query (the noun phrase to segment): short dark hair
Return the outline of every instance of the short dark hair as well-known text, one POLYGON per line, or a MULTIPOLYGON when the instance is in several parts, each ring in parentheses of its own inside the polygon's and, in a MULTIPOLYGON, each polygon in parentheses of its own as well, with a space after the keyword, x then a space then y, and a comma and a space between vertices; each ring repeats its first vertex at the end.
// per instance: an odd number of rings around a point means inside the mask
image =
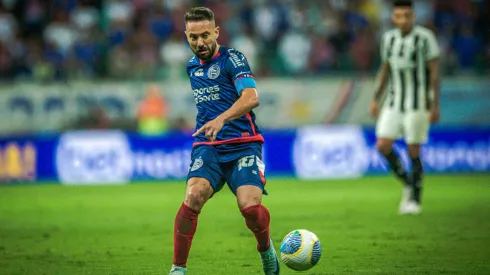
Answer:
POLYGON ((394 0, 393 7, 397 8, 395 7, 401 7, 412 8, 413 6, 412 1, 410 0, 396 0, 395 2, 394 0))
POLYGON ((214 18, 214 14, 209 8, 203 7, 194 7, 185 14, 185 21, 186 23, 190 21, 203 21, 205 20, 214 21, 215 17, 214 18))

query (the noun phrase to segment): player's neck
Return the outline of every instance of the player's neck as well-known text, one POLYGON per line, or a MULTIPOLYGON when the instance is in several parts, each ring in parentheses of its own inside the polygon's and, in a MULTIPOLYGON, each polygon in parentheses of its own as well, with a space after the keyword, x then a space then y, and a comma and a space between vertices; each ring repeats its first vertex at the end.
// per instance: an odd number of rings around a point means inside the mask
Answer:
POLYGON ((412 32, 414 28, 414 26, 410 27, 407 31, 402 31, 400 28, 400 32, 402 36, 403 37, 404 37, 412 33, 412 32))
POLYGON ((200 63, 203 64, 211 60, 217 56, 218 56, 219 52, 220 46, 219 44, 215 44, 217 45, 215 51, 213 53, 212 57, 210 59, 206 60, 199 59, 200 63))
POLYGON ((220 46, 219 44, 215 44, 217 45, 214 53, 213 54, 213 58, 216 57, 219 52, 220 46))

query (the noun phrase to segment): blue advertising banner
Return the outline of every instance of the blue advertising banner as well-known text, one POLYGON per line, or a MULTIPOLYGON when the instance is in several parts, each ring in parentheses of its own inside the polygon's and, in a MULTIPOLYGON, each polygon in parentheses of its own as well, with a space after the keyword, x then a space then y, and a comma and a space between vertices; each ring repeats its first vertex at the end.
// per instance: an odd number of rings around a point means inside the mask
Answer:
POLYGON ((53 156, 56 169, 56 175, 61 182, 67 184, 96 184, 101 183, 114 184, 125 183, 136 180, 154 180, 177 179, 185 178, 190 164, 190 159, 192 140, 190 136, 181 134, 171 134, 155 138, 123 133, 119 131, 106 131, 102 132, 71 132, 63 134, 59 139, 53 156))
MULTIPOLYGON (((192 140, 189 134, 173 133, 157 137, 149 137, 115 130, 113 131, 83 131, 67 132, 60 135, 37 136, 13 138, 0 138, 0 182, 17 182, 58 181, 64 184, 121 184, 135 181, 184 179, 189 169, 192 140)), ((295 176, 302 179, 318 179, 355 178, 370 174, 387 174, 387 168, 384 160, 377 152, 375 146, 375 137, 373 129, 349 125, 344 126, 309 126, 291 130, 266 131, 264 135, 266 142, 263 148, 263 155, 267 176, 295 176)), ((435 128, 431 131, 428 143, 423 147, 422 154, 425 170, 429 173, 474 172, 490 172, 490 128, 435 128)), ((403 142, 396 142, 395 149, 399 151, 403 161, 408 167, 410 162, 403 142)))
MULTIPOLYGON (((362 128, 355 126, 312 126, 298 129, 295 138, 293 148, 294 175, 304 179, 343 178, 355 178, 370 174, 382 174, 388 172, 387 165, 384 159, 376 150, 376 140, 373 128, 362 128)), ((482 172, 490 172, 490 128, 433 128, 430 133, 428 141, 422 148, 421 156, 426 173, 482 172)), ((411 162, 403 140, 395 143, 395 150, 399 152, 405 167, 409 168, 411 162)))
MULTIPOLYGON (((490 172, 490 128, 459 128, 434 128, 429 135, 429 140, 422 148, 421 153, 425 171, 430 173, 471 172, 490 172)), ((373 173, 382 173, 386 171, 385 163, 379 158, 379 154, 376 154, 371 161, 368 172, 373 173)), ((395 148, 400 154, 404 163, 407 167, 411 164, 405 144, 401 142, 397 142, 395 148)), ((374 131, 364 130, 364 136, 367 142, 372 145, 374 151, 375 138, 374 131)))

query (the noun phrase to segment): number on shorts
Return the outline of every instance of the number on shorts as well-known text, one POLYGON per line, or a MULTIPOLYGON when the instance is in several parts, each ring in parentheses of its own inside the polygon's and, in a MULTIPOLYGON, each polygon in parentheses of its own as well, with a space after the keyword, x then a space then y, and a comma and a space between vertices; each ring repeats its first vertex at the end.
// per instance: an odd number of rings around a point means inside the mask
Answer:
POLYGON ((253 165, 255 160, 255 156, 251 155, 253 156, 248 156, 244 157, 239 160, 238 169, 239 172, 243 167, 249 167, 253 165))

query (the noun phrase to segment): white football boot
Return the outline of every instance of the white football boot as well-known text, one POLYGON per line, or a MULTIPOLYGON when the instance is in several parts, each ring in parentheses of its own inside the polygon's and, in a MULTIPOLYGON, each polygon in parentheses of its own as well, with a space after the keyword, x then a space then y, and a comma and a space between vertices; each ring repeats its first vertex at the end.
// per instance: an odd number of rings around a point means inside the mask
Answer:
POLYGON ((410 214, 407 212, 409 206, 412 201, 411 201, 413 194, 413 187, 409 186, 410 185, 405 185, 403 189, 402 197, 400 202, 399 209, 399 213, 403 215, 406 214, 410 214))
POLYGON ((265 275, 278 275, 280 271, 280 267, 278 257, 273 245, 272 240, 270 240, 270 246, 268 250, 264 252, 259 252, 261 259, 264 272, 265 275))
POLYGON ((170 274, 168 275, 186 275, 186 268, 180 267, 173 265, 172 266, 172 267, 170 271, 170 274))
POLYGON ((417 215, 421 213, 422 209, 420 205, 420 204, 415 201, 410 201, 405 209, 405 213, 411 215, 417 215))

